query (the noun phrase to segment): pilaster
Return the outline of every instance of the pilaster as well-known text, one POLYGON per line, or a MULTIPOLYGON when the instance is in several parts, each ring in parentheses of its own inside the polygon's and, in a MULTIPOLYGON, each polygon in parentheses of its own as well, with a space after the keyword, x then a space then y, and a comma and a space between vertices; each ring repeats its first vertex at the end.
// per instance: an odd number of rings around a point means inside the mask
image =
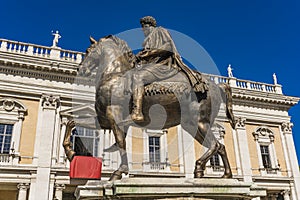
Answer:
POLYGON ((55 195, 54 199, 57 200, 62 200, 63 198, 63 190, 65 189, 65 185, 63 184, 56 183, 55 186, 55 195))
POLYGON ((42 95, 41 102, 41 109, 39 115, 39 123, 41 123, 39 127, 39 132, 37 133, 39 136, 36 141, 35 149, 38 153, 37 154, 37 168, 36 183, 34 199, 36 200, 40 198, 41 196, 45 197, 45 200, 50 200, 51 196, 48 194, 53 194, 53 190, 51 190, 52 186, 50 182, 51 176, 50 172, 51 170, 51 164, 53 152, 53 148, 54 140, 53 142, 55 131, 55 126, 57 118, 56 116, 57 112, 57 108, 59 107, 59 97, 51 95, 42 95))
MULTIPOLYGON (((127 131, 126 143, 127 155, 128 159, 129 171, 132 169, 132 157, 134 156, 132 152, 132 128, 130 127, 127 131)), ((98 134, 100 135, 100 139, 100 140, 104 138, 102 138, 101 137, 103 137, 103 133, 102 132, 98 134)), ((104 151, 102 150, 101 150, 102 152, 104 151)), ((101 155, 100 153, 99 155, 101 155)))
POLYGON ((283 197, 284 195, 284 200, 290 200, 290 190, 286 190, 282 192, 283 197))
POLYGON ((183 145, 183 138, 182 133, 181 126, 177 126, 177 130, 178 146, 178 153, 179 165, 179 169, 180 173, 184 173, 184 160, 183 145))
POLYGON ((18 200, 26 200, 27 198, 27 191, 29 187, 30 184, 28 183, 19 183, 17 186, 17 187, 19 191, 18 196, 18 200))
POLYGON ((66 130, 66 125, 68 120, 67 117, 63 117, 61 120, 61 124, 60 137, 60 141, 58 146, 59 150, 59 154, 58 163, 63 165, 64 163, 65 165, 65 152, 63 146, 63 142, 66 130))
POLYGON ((236 125, 235 129, 237 137, 237 140, 239 152, 239 156, 241 164, 241 169, 244 182, 252 182, 252 174, 251 167, 250 154, 248 144, 247 133, 245 127, 246 118, 241 117, 237 117, 236 121, 236 125))
POLYGON ((178 132, 179 130, 182 135, 183 147, 184 168, 186 178, 193 178, 194 176, 195 159, 195 153, 194 142, 194 138, 186 131, 180 126, 178 126, 178 132))
POLYGON ((60 106, 57 106, 57 108, 55 114, 54 131, 53 139, 52 152, 52 156, 51 158, 52 166, 56 165, 58 163, 59 155, 59 150, 61 149, 62 145, 62 143, 60 139, 60 134, 64 135, 64 133, 61 133, 60 130, 60 106))
POLYGON ((294 193, 297 199, 300 199, 300 178, 298 162, 296 151, 292 134, 292 131, 293 123, 289 122, 283 122, 281 125, 281 129, 284 135, 287 149, 288 159, 290 163, 291 171, 292 175, 294 178, 294 190, 296 191, 292 191, 290 192, 294 193))

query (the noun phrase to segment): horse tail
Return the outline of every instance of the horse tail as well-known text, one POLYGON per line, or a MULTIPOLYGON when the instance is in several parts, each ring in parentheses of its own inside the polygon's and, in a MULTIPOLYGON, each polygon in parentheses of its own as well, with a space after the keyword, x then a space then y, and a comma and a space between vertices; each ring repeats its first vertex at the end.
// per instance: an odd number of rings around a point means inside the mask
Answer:
POLYGON ((233 129, 235 128, 235 121, 233 113, 233 107, 232 92, 231 88, 228 84, 224 83, 220 83, 219 85, 221 92, 223 101, 225 102, 226 106, 226 115, 229 120, 230 123, 233 129))

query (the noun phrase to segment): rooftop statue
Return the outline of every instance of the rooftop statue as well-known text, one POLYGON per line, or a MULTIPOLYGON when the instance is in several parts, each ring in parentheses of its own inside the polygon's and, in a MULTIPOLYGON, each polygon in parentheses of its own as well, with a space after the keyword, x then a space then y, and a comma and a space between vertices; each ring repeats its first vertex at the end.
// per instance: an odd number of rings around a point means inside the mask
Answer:
MULTIPOLYGON (((223 178, 232 178, 232 173, 224 145, 217 140, 211 130, 212 126, 217 115, 222 101, 226 103, 226 113, 230 123, 234 127, 234 119, 232 111, 232 105, 231 88, 225 83, 217 85, 205 79, 200 72, 193 71, 181 60, 171 36, 167 30, 161 27, 156 27, 156 22, 153 17, 147 16, 140 20, 145 37, 142 50, 135 56, 126 42, 115 36, 110 35, 102 38, 98 41, 90 37, 91 44, 83 61, 80 66, 79 73, 86 76, 96 69, 96 95, 95 108, 98 121, 102 129, 111 129, 114 134, 116 143, 105 151, 119 151, 121 158, 121 163, 119 167, 110 177, 110 181, 121 179, 123 175, 129 172, 125 139, 129 126, 143 127, 151 129, 166 129, 181 124, 182 128, 194 137, 196 141, 208 148, 207 152, 195 162, 194 177, 199 178, 203 176, 206 164, 216 152, 221 156, 225 169, 223 178)), ((65 147, 70 160, 74 154, 66 143, 65 147)), ((75 123, 68 123, 67 140, 75 123)))
POLYGON ((231 65, 229 64, 227 69, 228 75, 228 77, 232 78, 233 76, 233 71, 232 73, 233 69, 232 70, 231 65))
POLYGON ((275 73, 273 73, 273 79, 274 85, 277 85, 278 84, 277 79, 277 77, 275 73))
POLYGON ((58 47, 58 42, 61 37, 61 36, 57 30, 54 34, 53 30, 52 33, 53 37, 54 35, 52 47, 58 47))

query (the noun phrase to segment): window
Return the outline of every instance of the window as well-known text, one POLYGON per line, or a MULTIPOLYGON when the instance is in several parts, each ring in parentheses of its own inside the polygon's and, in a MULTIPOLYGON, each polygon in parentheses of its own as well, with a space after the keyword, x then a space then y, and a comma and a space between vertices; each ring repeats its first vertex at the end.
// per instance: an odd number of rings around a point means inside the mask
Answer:
POLYGON ((23 122, 27 112, 27 108, 23 103, 18 100, 10 98, 0 98, 0 150, 0 154, 6 154, 5 156, 9 156, 13 159, 0 159, 0 163, 3 163, 17 165, 19 161, 20 152, 19 151, 21 134, 22 130, 23 122))
POLYGON ((149 159, 150 163, 160 163, 160 137, 154 136, 149 136, 149 159))
POLYGON ((262 159, 263 164, 264 168, 268 169, 272 168, 270 157, 269 148, 269 146, 263 145, 260 146, 260 147, 262 159))
POLYGON ((13 130, 13 125, 11 124, 0 124, 0 153, 3 154, 9 154, 10 152, 11 142, 13 130))
POLYGON ((262 126, 263 127, 258 127, 253 134, 256 145, 258 160, 259 168, 258 170, 260 171, 261 175, 265 176, 268 175, 268 176, 279 175, 281 174, 279 166, 280 166, 277 159, 274 142, 275 140, 275 136, 272 130, 268 127, 262 126))
POLYGON ((73 130, 72 134, 73 134, 71 139, 73 142, 73 148, 75 151, 75 152, 81 154, 79 155, 83 155, 90 156, 91 155, 95 157, 98 157, 99 151, 98 152, 99 146, 99 135, 97 131, 92 129, 89 129, 81 127, 75 127, 77 128, 73 130))
POLYGON ((210 159, 210 164, 214 171, 219 171, 220 169, 220 159, 218 154, 217 153, 213 155, 210 159))
POLYGON ((144 155, 143 162, 142 161, 143 170, 147 172, 148 171, 158 171, 156 172, 162 171, 167 172, 165 171, 170 171, 170 165, 168 157, 168 150, 167 135, 168 131, 166 130, 158 130, 144 129, 143 134, 144 141, 143 139, 144 152, 143 150, 144 155))

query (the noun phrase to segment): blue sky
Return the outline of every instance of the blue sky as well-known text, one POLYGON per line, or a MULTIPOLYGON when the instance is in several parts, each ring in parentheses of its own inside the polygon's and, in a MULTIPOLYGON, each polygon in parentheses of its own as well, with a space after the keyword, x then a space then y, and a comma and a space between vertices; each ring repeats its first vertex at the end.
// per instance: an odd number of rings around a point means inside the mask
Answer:
MULTIPOLYGON (((93 35, 96 39, 109 34, 116 34, 130 29, 139 28, 139 19, 146 15, 153 15, 161 26, 178 31, 196 40, 209 54, 217 66, 222 75, 227 75, 226 68, 229 63, 234 67, 233 73, 237 78, 269 83, 273 83, 272 74, 276 72, 279 83, 283 85, 283 94, 300 97, 298 68, 300 64, 300 21, 300 1, 294 0, 287 1, 273 0, 267 0, 261 1, 257 0, 249 1, 228 0, 194 1, 164 1, 160 0, 142 1, 109 1, 87 0, 60 1, 56 0, 48 1, 33 0, 29 1, 13 0, 2 0, 0 4, 1 12, 0 38, 15 40, 48 46, 52 45, 51 30, 59 30, 62 37, 59 41, 59 46, 65 49, 84 51, 89 45, 88 36, 93 35)), ((300 156, 300 106, 296 105, 289 112, 292 117, 294 137, 297 150, 300 156)))

